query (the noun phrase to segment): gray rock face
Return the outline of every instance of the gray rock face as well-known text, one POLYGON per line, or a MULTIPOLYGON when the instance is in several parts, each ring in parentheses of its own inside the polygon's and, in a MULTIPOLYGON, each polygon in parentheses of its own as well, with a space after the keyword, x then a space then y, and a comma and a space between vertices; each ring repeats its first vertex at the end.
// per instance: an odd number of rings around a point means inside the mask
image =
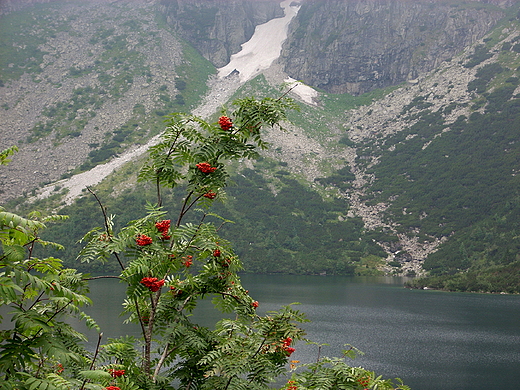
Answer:
POLYGON ((272 0, 249 0, 239 1, 217 0, 197 0, 193 1, 175 0, 161 0, 159 6, 160 11, 166 16, 167 22, 173 26, 181 36, 190 42, 200 53, 217 67, 221 67, 227 64, 231 55, 239 51, 242 44, 250 39, 254 32, 256 25, 262 24, 274 18, 283 16, 283 9, 279 6, 280 1, 272 0))
POLYGON ((424 0, 309 0, 304 2, 290 28, 289 37, 285 43, 281 60, 287 73, 292 77, 332 93, 344 93, 359 94, 375 89, 414 79, 432 69, 484 36, 504 15, 504 7, 511 5, 510 1, 489 1, 464 3, 424 0))

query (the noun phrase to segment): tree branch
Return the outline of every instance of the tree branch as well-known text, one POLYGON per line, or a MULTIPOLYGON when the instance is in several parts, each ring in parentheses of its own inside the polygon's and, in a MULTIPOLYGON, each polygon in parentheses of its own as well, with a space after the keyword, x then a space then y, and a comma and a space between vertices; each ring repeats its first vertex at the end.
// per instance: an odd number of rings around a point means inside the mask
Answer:
POLYGON ((101 209, 103 215, 105 227, 105 229, 108 235, 111 235, 111 233, 108 222, 108 217, 106 213, 106 209, 103 205, 98 197, 89 186, 86 186, 87 190, 92 194, 98 203, 101 209))
POLYGON ((163 364, 166 359, 171 353, 177 349, 177 347, 174 347, 169 349, 170 344, 168 343, 167 343, 163 352, 158 362, 154 372, 153 379, 154 384, 158 375, 163 364))
MULTIPOLYGON (((98 339, 94 356, 91 363, 89 370, 92 370, 93 368, 99 352, 101 340, 103 336, 103 335, 102 331, 98 336, 98 339)), ((84 388, 88 380, 89 379, 85 379, 83 382, 81 387, 80 390, 84 390, 84 388)))

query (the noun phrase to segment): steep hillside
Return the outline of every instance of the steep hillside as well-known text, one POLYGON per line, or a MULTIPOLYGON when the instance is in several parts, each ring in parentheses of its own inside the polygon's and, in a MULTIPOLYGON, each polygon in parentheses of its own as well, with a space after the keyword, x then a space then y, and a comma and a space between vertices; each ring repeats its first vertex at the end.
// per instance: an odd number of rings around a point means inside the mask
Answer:
POLYGON ((283 57, 284 70, 294 78, 331 93, 345 93, 358 94, 411 80, 437 67, 445 60, 450 58, 485 35, 496 22, 505 16, 505 7, 513 2, 485 1, 472 1, 468 2, 419 0, 414 1, 400 0, 373 1, 369 0, 309 0, 302 3, 302 7, 291 27, 291 33, 284 46, 283 57))
POLYGON ((271 19, 283 16, 283 12, 277 0, 251 0, 239 1, 217 0, 206 1, 196 0, 187 1, 181 0, 159 0, 159 11, 167 18, 167 22, 185 39, 198 49, 200 53, 217 67, 221 67, 227 64, 231 55, 240 51, 241 45, 250 39, 257 25, 267 22, 271 19))
POLYGON ((2 4, 0 31, 0 104, 3 109, 0 133, 8 135, 0 138, 0 149, 16 144, 21 148, 6 174, 2 173, 1 179, 10 184, 1 189, 5 197, 9 198, 33 191, 35 187, 91 168, 132 147, 143 143, 162 129, 163 115, 178 111, 185 112, 193 109, 207 90, 207 78, 216 69, 182 38, 198 44, 197 48, 216 63, 224 64, 232 53, 251 37, 255 26, 283 13, 277 1, 243 2, 232 3, 227 1, 201 2, 148 1, 132 0, 122 2, 93 0, 77 1, 14 0, 2 4), (227 22, 228 15, 233 15, 233 23, 227 22))
MULTIPOLYGON (((520 184, 517 173, 520 153, 518 142, 519 120, 519 96, 520 32, 517 20, 508 20, 473 48, 443 64, 434 71, 419 78, 418 83, 398 89, 381 100, 356 111, 351 111, 347 122, 349 138, 358 152, 351 170, 366 183, 349 195, 364 208, 372 210, 381 219, 372 223, 372 227, 381 234, 377 239, 401 266, 426 258, 424 269, 439 275, 500 265, 505 266, 518 260, 517 215, 520 184)), ((476 289, 488 289, 485 284, 473 284, 476 289)))
MULTIPOLYGON (((366 231, 361 239, 377 241, 387 253, 387 272, 449 274, 476 268, 486 271, 487 267, 505 266, 518 260, 519 242, 517 232, 518 193, 520 188, 518 177, 518 105, 520 57, 520 29, 517 17, 507 17, 479 42, 443 63, 431 72, 422 74, 414 81, 388 91, 385 96, 360 96, 357 100, 348 96, 321 94, 318 107, 303 106, 302 112, 293 117, 294 122, 303 132, 274 137, 272 143, 279 146, 270 152, 269 157, 287 164, 287 170, 312 184, 314 188, 326 196, 334 192, 345 199, 347 217, 362 217, 366 231), (348 108, 364 102, 370 102, 359 108, 348 108), (320 166, 319 161, 328 162, 320 166)), ((482 284, 474 284, 482 289, 490 289, 482 284)), ((518 283, 512 289, 518 291, 518 283)))
MULTIPOLYGON (((194 41, 201 52, 213 46, 220 62, 252 31, 247 27, 277 15, 276 6, 263 2, 253 11, 248 2, 161 2, 158 7, 146 2, 119 2, 103 6, 67 4, 60 8, 43 4, 27 12, 4 15, 3 31, 24 26, 22 34, 2 34, 4 57, 11 60, 1 65, 3 121, 1 135, 16 129, 12 138, 0 137, 0 149, 17 143, 22 149, 8 169, 0 171, 4 199, 32 190, 39 182, 53 182, 59 177, 92 167, 160 132, 162 115, 170 111, 192 111, 209 88, 212 92, 203 99, 204 115, 210 115, 236 91, 234 98, 247 95, 276 96, 280 84, 290 76, 298 77, 291 64, 298 60, 313 84, 324 88, 310 105, 294 94, 302 110, 291 114, 286 132, 271 130, 264 135, 272 147, 257 161, 235 166, 235 186, 228 188, 228 202, 216 210, 238 223, 226 229, 250 272, 423 275, 426 271, 437 277, 431 284, 448 288, 518 292, 515 283, 500 284, 488 275, 503 275, 518 262, 519 165, 520 91, 520 23, 517 17, 520 4, 508 2, 393 2, 353 1, 343 8, 335 1, 312 2, 303 2, 283 57, 262 75, 239 88, 236 80, 230 78, 228 88, 205 82, 216 69, 178 35, 194 41), (345 30, 357 24, 360 33, 332 36, 328 50, 322 41, 328 37, 327 14, 331 25, 345 30), (196 17, 208 16, 207 24, 196 24, 194 9, 204 10, 211 5, 219 9, 196 17), (235 29, 222 22, 232 11, 241 17, 235 29), (449 279, 461 270, 473 279, 449 279), (356 46, 340 40, 357 35, 356 46), (366 77, 377 64, 379 77, 366 77), (392 35, 406 24, 402 38, 392 35), (184 25, 179 15, 191 15, 184 25), (193 23, 201 27, 194 36, 193 23), (308 30, 300 28, 306 19, 308 30), (402 17, 386 18, 399 12, 402 17)), ((111 211, 120 215, 119 224, 137 216, 151 189, 134 183, 140 160, 134 159, 96 188, 111 211)), ((48 233, 71 249, 65 256, 72 262, 80 234, 100 223, 92 212, 97 203, 85 197, 63 210, 74 218, 48 233)), ((34 207, 57 207, 62 200, 59 185, 50 186, 53 196, 34 207)), ((167 199, 175 205, 175 191, 167 199)), ((422 281, 417 286, 422 288, 431 282, 422 281)))
POLYGON ((207 88, 205 83, 207 76, 216 70, 190 47, 179 40, 152 6, 139 2, 105 4, 101 5, 97 2, 51 2, 3 15, 1 23, 0 103, 2 110, 0 149, 15 144, 21 148, 9 169, 9 175, 2 173, 1 180, 10 184, 2 187, 3 195, 9 198, 31 190, 40 183, 49 183, 79 170, 86 170, 133 145, 141 143, 161 130, 164 115, 170 112, 190 110, 207 88))

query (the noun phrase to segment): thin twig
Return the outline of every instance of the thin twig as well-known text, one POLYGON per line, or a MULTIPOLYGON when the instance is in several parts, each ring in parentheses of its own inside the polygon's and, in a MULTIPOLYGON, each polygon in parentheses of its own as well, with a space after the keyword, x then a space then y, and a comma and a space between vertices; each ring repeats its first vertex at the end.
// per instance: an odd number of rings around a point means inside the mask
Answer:
POLYGON ((153 377, 153 381, 155 384, 156 380, 156 379, 159 374, 160 370, 166 359, 171 353, 177 349, 177 347, 169 348, 170 344, 168 342, 163 352, 163 353, 160 358, 155 369, 153 377))
POLYGON ((231 382, 235 375, 234 375, 230 377, 224 389, 225 390, 227 390, 229 387, 231 383, 231 382))
POLYGON ((125 268, 120 258, 118 253, 114 252, 111 253, 116 257, 116 258, 122 270, 126 269, 125 268))
MULTIPOLYGON (((89 370, 92 370, 93 368, 99 352, 101 340, 103 336, 103 332, 99 333, 95 353, 92 360, 89 370)), ((88 380, 89 379, 85 379, 83 382, 81 387, 80 390, 84 390, 84 388, 88 380)))
POLYGON ((134 303, 136 307, 136 311, 139 321, 143 335, 144 338, 146 332, 145 329, 142 317, 140 312, 139 307, 137 300, 138 299, 134 297, 134 303))
POLYGON ((23 311, 27 311, 32 309, 36 304, 40 302, 43 295, 44 295, 45 291, 42 291, 39 296, 35 299, 32 305, 25 310, 23 311))
MULTIPOLYGON (((156 176, 156 183, 157 203, 160 208, 162 205, 162 197, 161 192, 160 179, 159 175, 162 171, 162 168, 158 168, 155 172, 156 176)), ((178 131, 176 135, 175 139, 171 144, 168 153, 165 155, 168 159, 171 155, 176 149, 176 143, 180 136, 182 132, 183 131, 178 131)))
POLYGON ((284 97, 297 86, 299 85, 296 83, 291 87, 289 89, 276 99, 276 101, 279 101, 284 97))
MULTIPOLYGON (((101 201, 95 192, 88 186, 87 185, 87 190, 92 194, 98 203, 101 209, 103 216, 104 220, 105 230, 108 236, 110 237, 112 236, 112 232, 109 225, 107 213, 106 215, 106 208, 101 202, 101 201)), ((116 258, 122 270, 124 270, 124 266, 119 256, 116 252, 112 252, 116 258)))
POLYGON ((157 200, 157 204, 159 208, 160 206, 161 208, 162 204, 161 188, 159 174, 161 170, 158 170, 157 174, 156 172, 156 186, 157 200))
POLYGON ((321 347, 323 346, 319 345, 318 348, 318 352, 317 356, 316 363, 320 363, 319 362, 321 358, 321 347))
POLYGON ((188 203, 190 198, 193 194, 193 191, 190 191, 185 198, 180 212, 179 215, 178 219, 176 223, 176 227, 179 227, 182 220, 182 219, 186 213, 192 206, 200 197, 200 196, 193 201, 190 205, 191 206, 186 207, 186 206, 188 203))
POLYGON ((106 209, 103 205, 98 197, 94 192, 89 186, 86 186, 87 190, 94 196, 100 207, 103 214, 105 227, 106 232, 110 235, 111 234, 108 222, 108 217, 106 213, 106 209))
POLYGON ((110 278, 121 279, 121 277, 119 276, 106 275, 104 276, 98 276, 85 278, 81 279, 87 281, 89 280, 93 280, 100 279, 110 278))

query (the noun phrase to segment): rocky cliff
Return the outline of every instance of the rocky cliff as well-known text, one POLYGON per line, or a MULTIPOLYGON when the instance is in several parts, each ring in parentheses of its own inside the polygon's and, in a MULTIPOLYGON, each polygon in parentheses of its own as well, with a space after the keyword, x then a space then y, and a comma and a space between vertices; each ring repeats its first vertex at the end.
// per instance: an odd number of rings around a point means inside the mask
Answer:
POLYGON ((251 0, 241 1, 213 0, 207 1, 161 0, 159 4, 160 12, 165 15, 169 24, 173 26, 178 33, 198 49, 200 53, 217 67, 221 67, 227 64, 231 55, 239 51, 242 44, 250 39, 254 32, 256 25, 264 23, 274 18, 283 16, 283 10, 279 5, 280 1, 272 0, 251 0))
MULTIPOLYGON (((346 93, 357 94, 411 80, 435 68, 481 38, 502 19, 517 16, 507 9, 517 2, 513 0, 485 0, 464 2, 443 0, 302 0, 300 11, 290 26, 289 37, 285 43, 280 61, 286 73, 293 78, 332 93, 346 93)), ((133 3, 146 3, 156 5, 159 12, 181 37, 185 39, 218 68, 227 64, 231 55, 240 51, 241 45, 250 39, 256 26, 284 14, 278 0, 134 0, 133 3)), ((10 11, 49 0, 5 0, 0 3, 0 12, 10 11)), ((111 0, 104 3, 118 3, 111 0)))
POLYGON ((432 69, 484 36, 504 16, 511 1, 464 2, 421 0, 415 1, 395 0, 306 0, 290 28, 289 37, 285 43, 281 60, 287 73, 292 77, 329 92, 359 94, 375 89, 398 84, 406 80, 412 80, 432 69))

